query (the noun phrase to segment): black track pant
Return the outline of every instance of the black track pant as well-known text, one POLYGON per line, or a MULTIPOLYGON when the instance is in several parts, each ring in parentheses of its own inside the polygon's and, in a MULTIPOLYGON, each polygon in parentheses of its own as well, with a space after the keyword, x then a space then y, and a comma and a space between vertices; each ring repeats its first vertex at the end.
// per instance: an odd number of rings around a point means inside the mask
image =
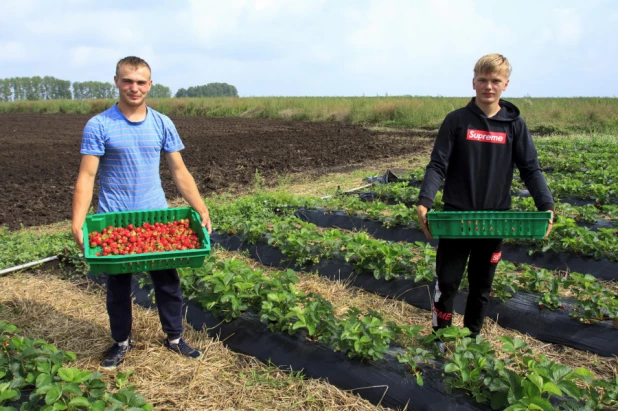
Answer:
MULTIPOLYGON (((163 331, 171 338, 176 338, 183 333, 182 320, 182 307, 183 303, 178 272, 174 269, 165 270, 153 271, 149 273, 153 282, 157 307, 163 331)), ((112 337, 117 342, 127 341, 131 332, 132 322, 131 274, 107 275, 107 296, 106 301, 112 337)))
POLYGON ((436 261, 437 283, 434 296, 433 319, 433 329, 448 327, 452 324, 453 303, 468 262, 469 295, 467 300, 464 318, 464 325, 474 334, 478 334, 482 327, 488 305, 491 288, 497 265, 501 255, 502 239, 440 239, 438 245, 436 261))

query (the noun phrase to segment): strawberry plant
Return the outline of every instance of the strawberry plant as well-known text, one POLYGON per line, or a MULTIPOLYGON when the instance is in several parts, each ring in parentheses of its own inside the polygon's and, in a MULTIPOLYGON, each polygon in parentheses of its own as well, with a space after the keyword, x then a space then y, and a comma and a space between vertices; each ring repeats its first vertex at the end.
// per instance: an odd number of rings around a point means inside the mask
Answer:
POLYGON ((289 312, 285 315, 285 320, 292 320, 293 324, 289 331, 294 331, 303 328, 307 330, 310 337, 314 340, 319 340, 328 342, 335 333, 336 325, 332 304, 317 293, 311 293, 301 299, 301 305, 296 305, 290 308, 289 312))
POLYGON ((479 336, 475 339, 465 338, 455 346, 455 351, 447 361, 444 367, 444 373, 453 375, 447 375, 445 379, 448 391, 456 388, 468 390, 478 403, 490 402, 492 398, 492 394, 490 388, 495 386, 494 380, 502 366, 500 361, 496 360, 494 356, 494 352, 489 343, 479 336))
MULTIPOLYGON (((21 395, 19 390, 11 389, 11 382, 6 382, 4 383, 0 382, 0 409, 4 409, 8 407, 2 407, 2 405, 8 402, 14 401, 20 398, 21 395)), ((0 372, 0 380, 1 382, 6 375, 6 373, 0 372)), ((11 407, 10 409, 15 409, 11 407)))
POLYGON ((601 380, 594 381, 593 385, 589 387, 587 395, 589 399, 587 405, 591 408, 601 408, 602 405, 617 407, 618 405, 618 375, 617 373, 613 379, 601 380))
MULTIPOLYGON (((181 286, 186 299, 199 302, 202 306, 216 315, 223 315, 226 322, 238 317, 249 307, 258 308, 261 303, 260 295, 270 289, 268 285, 271 279, 265 275, 263 270, 253 270, 242 261, 238 259, 229 259, 219 260, 214 255, 208 257, 203 267, 196 269, 180 269, 180 276, 181 286)), ((299 281, 295 275, 290 281, 299 281)))
MULTIPOLYGON (((430 282, 435 281, 436 275, 436 264, 435 260, 436 256, 436 249, 432 247, 429 243, 425 243, 418 241, 415 244, 420 252, 420 258, 413 259, 413 261, 416 265, 413 272, 413 279, 415 283, 430 282)), ((411 276, 405 275, 406 279, 411 276)))
POLYGON ((112 394, 107 391, 107 385, 101 380, 102 374, 62 366, 65 362, 76 360, 75 354, 62 351, 40 339, 33 340, 18 335, 19 330, 13 325, 0 321, 0 345, 3 355, 0 356, 0 409, 15 410, 11 407, 2 407, 2 405, 20 398, 22 390, 32 391, 27 400, 21 404, 20 411, 39 410, 77 410, 90 409, 99 411, 108 410, 120 410, 132 407, 137 410, 151 411, 152 407, 141 395, 134 393, 135 386, 127 386, 112 394))
POLYGON ((523 289, 531 292, 540 293, 544 292, 549 289, 549 285, 550 279, 555 277, 546 269, 527 266, 523 273, 518 276, 517 280, 520 284, 523 289))
POLYGON ((398 327, 393 321, 385 322, 377 311, 369 309, 367 314, 363 314, 356 308, 352 307, 346 313, 343 318, 338 321, 340 329, 333 339, 335 351, 345 351, 350 358, 358 358, 362 360, 372 359, 374 360, 381 359, 388 350, 390 344, 398 333, 398 327))
POLYGON ((293 334, 294 326, 291 317, 292 308, 297 306, 301 301, 304 294, 296 289, 294 284, 289 283, 287 287, 276 291, 272 291, 266 294, 266 299, 262 300, 261 313, 261 321, 268 323, 268 328, 274 331, 284 331, 289 330, 289 334, 293 334))
POLYGON ((416 381, 419 386, 423 386, 424 382, 422 378, 422 371, 418 364, 425 364, 436 358, 431 351, 417 345, 423 340, 419 336, 419 332, 424 328, 421 326, 400 326, 400 329, 405 335, 406 342, 410 342, 405 347, 404 352, 397 352, 396 357, 400 363, 408 365, 411 374, 412 374, 416 377, 416 381))
POLYGON ((517 278, 515 272, 516 266, 512 263, 508 263, 502 260, 498 264, 498 265, 492 285, 492 289, 490 297, 502 301, 506 301, 511 298, 516 291, 514 285, 517 278))
POLYGON ((618 317, 618 295, 611 290, 606 288, 594 277, 588 274, 584 275, 577 273, 572 273, 569 278, 565 283, 569 288, 576 299, 576 303, 571 308, 571 316, 577 318, 582 322, 589 324, 596 321, 602 321, 609 318, 614 318, 618 317))
POLYGON ((402 353, 396 353, 396 357, 400 363, 406 364, 409 368, 410 373, 416 377, 416 381, 419 386, 423 386, 424 382, 422 376, 422 371, 418 364, 427 363, 436 357, 427 349, 420 347, 406 347, 406 350, 402 353))
POLYGON ((272 226, 270 236, 268 239, 268 244, 275 246, 281 249, 283 253, 291 258, 299 264, 306 264, 317 263, 320 255, 316 253, 315 248, 317 233, 304 225, 302 222, 288 219, 275 222, 272 226))

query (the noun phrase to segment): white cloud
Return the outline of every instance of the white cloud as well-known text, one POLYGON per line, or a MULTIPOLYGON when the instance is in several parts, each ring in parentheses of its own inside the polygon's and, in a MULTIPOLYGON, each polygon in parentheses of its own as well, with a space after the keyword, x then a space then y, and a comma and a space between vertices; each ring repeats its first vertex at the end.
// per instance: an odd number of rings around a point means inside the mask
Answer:
POLYGON ((566 44, 570 45, 578 43, 583 33, 582 25, 580 19, 580 15, 576 9, 570 8, 572 9, 555 9, 554 11, 556 15, 556 31, 555 33, 557 41, 562 44, 566 44))
POLYGON ((87 41, 109 42, 124 44, 128 41, 138 43, 145 40, 144 23, 144 16, 134 11, 117 11, 111 10, 107 11, 67 10, 69 11, 56 10, 28 19, 25 25, 26 30, 33 35, 51 38, 74 39, 78 41, 89 40, 87 41))
POLYGON ((547 43, 551 41, 552 41, 553 37, 552 31, 547 27, 544 27, 541 31, 541 33, 539 39, 540 43, 547 43))
POLYGON ((353 49, 349 68, 365 72, 383 72, 388 69, 392 70, 398 66, 425 66, 449 64, 462 56, 473 56, 477 58, 484 54, 506 47, 516 42, 517 37, 513 30, 494 17, 483 17, 477 10, 476 2, 471 0, 461 1, 437 0, 412 3, 406 0, 376 1, 372 7, 359 12, 350 14, 350 33, 347 37, 347 42, 353 49))
POLYGON ((28 60, 28 54, 26 46, 20 42, 10 41, 6 42, 0 41, 0 63, 16 62, 20 62, 28 60))
POLYGON ((330 47, 323 45, 318 44, 311 47, 310 60, 316 59, 322 63, 331 61, 334 59, 335 55, 334 51, 330 47))
POLYGON ((35 0, 3 0, 2 3, 0 15, 0 22, 9 22, 14 21, 17 19, 23 18, 35 9, 35 0))

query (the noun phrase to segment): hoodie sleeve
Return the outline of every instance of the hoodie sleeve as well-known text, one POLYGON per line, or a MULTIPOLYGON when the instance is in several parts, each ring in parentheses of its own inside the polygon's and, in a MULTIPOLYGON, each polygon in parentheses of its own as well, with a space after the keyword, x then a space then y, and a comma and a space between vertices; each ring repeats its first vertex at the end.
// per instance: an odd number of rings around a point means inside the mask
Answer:
POLYGON ((422 205, 429 209, 431 209, 436 194, 443 179, 444 179, 454 145, 456 130, 453 125, 452 117, 449 115, 444 120, 439 130, 431 156, 429 164, 427 165, 423 181, 419 195, 418 205, 422 205))
POLYGON ((521 177, 534 200, 536 206, 539 211, 543 211, 554 210, 554 200, 541 170, 539 163, 536 149, 529 131, 524 121, 522 120, 514 123, 514 148, 513 150, 514 162, 520 172, 521 177))

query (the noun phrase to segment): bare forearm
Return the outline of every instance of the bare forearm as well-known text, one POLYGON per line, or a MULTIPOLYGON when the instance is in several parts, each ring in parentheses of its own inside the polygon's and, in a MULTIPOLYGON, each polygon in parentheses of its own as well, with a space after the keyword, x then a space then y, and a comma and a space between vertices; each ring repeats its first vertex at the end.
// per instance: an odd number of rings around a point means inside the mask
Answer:
POLYGON ((188 202, 191 207, 201 214, 207 210, 206 206, 203 199, 200 194, 194 179, 190 173, 187 171, 173 176, 174 181, 182 197, 188 202))
POLYGON ((94 181, 90 176, 79 176, 79 177, 76 183, 72 208, 72 230, 81 230, 88 212, 91 202, 92 202, 94 181))

